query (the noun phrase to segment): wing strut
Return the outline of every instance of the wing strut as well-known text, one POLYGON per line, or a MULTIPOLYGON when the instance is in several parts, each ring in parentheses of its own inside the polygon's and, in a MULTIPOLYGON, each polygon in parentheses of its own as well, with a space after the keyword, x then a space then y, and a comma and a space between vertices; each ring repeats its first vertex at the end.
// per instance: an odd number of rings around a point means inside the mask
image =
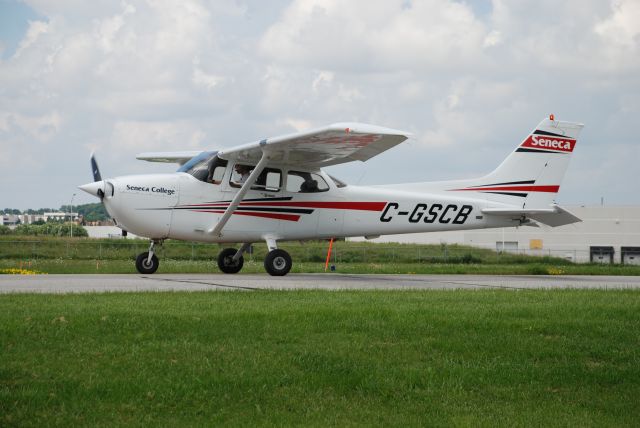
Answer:
POLYGON ((263 149, 262 157, 240 189, 216 225, 207 232, 221 237, 221 231, 244 197, 247 192, 254 183, 263 170, 270 157, 263 149))

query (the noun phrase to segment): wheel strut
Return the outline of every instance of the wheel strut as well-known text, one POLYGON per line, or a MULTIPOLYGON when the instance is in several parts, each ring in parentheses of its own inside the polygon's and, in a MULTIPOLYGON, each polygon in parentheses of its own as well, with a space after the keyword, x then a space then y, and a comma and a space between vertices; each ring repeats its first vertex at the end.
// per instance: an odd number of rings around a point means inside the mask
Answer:
POLYGON ((148 251, 147 263, 151 263, 152 258, 155 254, 155 246, 156 244, 160 246, 162 245, 163 241, 161 240, 151 240, 150 243, 148 251))

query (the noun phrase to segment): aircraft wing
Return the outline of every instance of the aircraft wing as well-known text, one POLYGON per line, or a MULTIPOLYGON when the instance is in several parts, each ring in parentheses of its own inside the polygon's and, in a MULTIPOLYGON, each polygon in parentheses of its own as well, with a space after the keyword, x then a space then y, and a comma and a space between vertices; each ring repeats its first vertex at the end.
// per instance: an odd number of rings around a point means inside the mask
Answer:
POLYGON ((141 160, 152 162, 175 163, 182 165, 188 161, 195 156, 201 153, 201 151, 182 151, 180 152, 151 152, 141 153, 136 155, 136 159, 141 160))
POLYGON ((527 217, 549 226, 554 227, 566 225, 582 221, 582 220, 559 206, 555 205, 551 208, 547 209, 519 209, 487 208, 482 210, 483 214, 515 218, 527 217))
POLYGON ((225 150, 221 150, 217 155, 223 159, 254 163, 259 161, 264 151, 270 155, 269 162, 287 165, 292 165, 310 168, 319 168, 354 161, 365 161, 405 141, 410 136, 406 132, 371 125, 356 123, 337 123, 323 128, 277 137, 271 138, 225 150))

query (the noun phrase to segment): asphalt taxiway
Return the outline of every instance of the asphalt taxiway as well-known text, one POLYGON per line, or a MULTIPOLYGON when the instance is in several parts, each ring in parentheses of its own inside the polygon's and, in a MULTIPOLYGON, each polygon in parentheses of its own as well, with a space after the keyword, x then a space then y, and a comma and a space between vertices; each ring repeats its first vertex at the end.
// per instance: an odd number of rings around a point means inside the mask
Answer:
POLYGON ((550 289, 573 288, 608 289, 640 289, 640 277, 628 276, 508 276, 474 275, 354 275, 332 273, 330 274, 291 274, 284 277, 274 277, 264 274, 231 275, 217 274, 167 274, 145 275, 130 274, 124 275, 0 275, 0 294, 13 293, 55 293, 138 292, 230 290, 264 290, 323 289, 327 290, 360 289, 380 289, 391 290, 414 289, 424 290, 431 289, 444 290, 467 289, 550 289))

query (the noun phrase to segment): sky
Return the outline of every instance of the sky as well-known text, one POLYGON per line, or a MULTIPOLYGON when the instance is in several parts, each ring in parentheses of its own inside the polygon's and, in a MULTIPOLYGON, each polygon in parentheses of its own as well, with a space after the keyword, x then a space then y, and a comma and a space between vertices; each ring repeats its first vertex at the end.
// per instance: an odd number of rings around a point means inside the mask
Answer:
POLYGON ((135 154, 149 151, 216 150, 336 122, 356 121, 409 131, 413 138, 371 160, 332 167, 327 171, 352 184, 380 184, 470 178, 490 172, 548 115, 585 124, 557 199, 563 205, 639 205, 638 168, 640 153, 640 0, 491 0, 469 1, 437 0, 181 0, 56 0, 0 0, 0 208, 39 208, 98 201, 76 188, 92 180, 89 157, 94 150, 104 178, 129 174, 175 171, 176 166, 136 161, 135 154))

